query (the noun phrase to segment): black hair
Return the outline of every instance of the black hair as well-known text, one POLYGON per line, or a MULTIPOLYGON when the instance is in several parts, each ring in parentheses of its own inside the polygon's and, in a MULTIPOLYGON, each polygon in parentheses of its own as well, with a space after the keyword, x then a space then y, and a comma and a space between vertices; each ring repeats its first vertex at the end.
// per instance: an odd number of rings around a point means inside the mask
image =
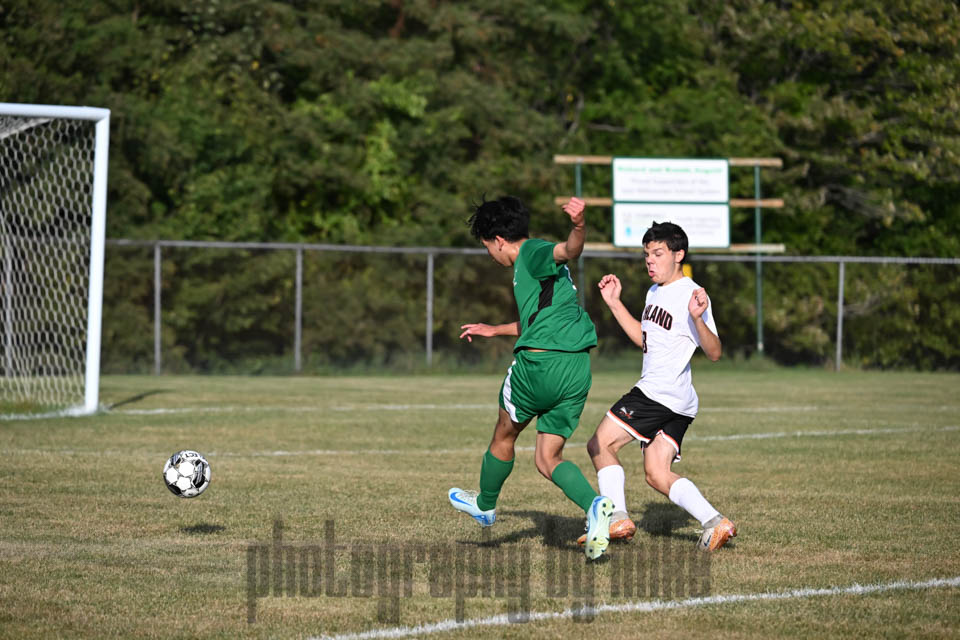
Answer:
POLYGON ((688 246, 688 239, 686 234, 680 226, 670 222, 659 223, 653 222, 651 227, 646 231, 642 239, 642 243, 644 246, 650 242, 664 242, 670 251, 676 252, 680 250, 684 250, 684 255, 681 263, 686 261, 687 254, 689 253, 688 246))
POLYGON ((488 201, 482 195, 482 202, 474 207, 474 211, 468 221, 473 236, 479 240, 491 240, 499 236, 511 242, 528 237, 530 214, 520 199, 512 196, 503 196, 494 200, 488 201))

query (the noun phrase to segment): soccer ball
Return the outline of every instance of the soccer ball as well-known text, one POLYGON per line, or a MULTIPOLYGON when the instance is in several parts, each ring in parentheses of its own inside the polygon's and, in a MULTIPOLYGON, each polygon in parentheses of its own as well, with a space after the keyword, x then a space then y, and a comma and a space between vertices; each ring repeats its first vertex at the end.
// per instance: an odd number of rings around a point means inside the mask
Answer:
POLYGON ((202 454, 189 450, 183 450, 172 455, 166 462, 163 469, 163 478, 167 487, 173 494, 183 498, 191 498, 200 495, 209 485, 211 477, 211 467, 202 454))

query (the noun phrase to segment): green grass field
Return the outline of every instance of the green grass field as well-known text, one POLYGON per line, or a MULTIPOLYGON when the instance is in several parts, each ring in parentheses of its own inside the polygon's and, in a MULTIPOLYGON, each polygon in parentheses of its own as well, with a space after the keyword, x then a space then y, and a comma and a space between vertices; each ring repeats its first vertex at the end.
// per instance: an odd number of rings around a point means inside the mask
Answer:
MULTIPOLYGON (((113 409, 95 417, 1 421, 0 430, 0 637, 297 638, 369 633, 363 637, 522 638, 593 637, 752 637, 960 637, 960 554, 956 529, 960 519, 960 375, 768 369, 696 363, 694 376, 703 408, 684 442, 682 462, 673 468, 696 482, 708 499, 740 525, 740 534, 728 547, 705 559, 692 551, 698 523, 643 483, 641 451, 634 445, 624 450, 628 504, 641 529, 630 544, 613 544, 603 560, 588 565, 574 542, 583 528, 583 514, 534 469, 532 428, 520 438, 516 466, 501 495, 497 524, 485 532, 445 501, 449 486, 476 487, 481 456, 491 436, 500 375, 334 378, 106 377, 100 399, 113 409), (186 447, 205 452, 214 472, 211 487, 196 500, 177 499, 162 486, 161 469, 167 456, 186 447), (282 564, 260 565, 274 557, 275 531, 282 534, 282 564), (584 604, 603 607, 593 616, 568 613, 584 604)), ((584 418, 565 453, 596 483, 584 445, 607 407, 635 382, 635 373, 597 373, 584 418)))

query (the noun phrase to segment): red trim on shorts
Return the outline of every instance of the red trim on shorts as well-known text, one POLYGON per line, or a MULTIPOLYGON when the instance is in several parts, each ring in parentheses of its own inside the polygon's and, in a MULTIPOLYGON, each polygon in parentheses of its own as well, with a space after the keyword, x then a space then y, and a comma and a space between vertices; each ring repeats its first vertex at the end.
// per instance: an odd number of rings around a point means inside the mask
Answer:
POLYGON ((659 430, 657 435, 662 436, 670 442, 674 448, 676 453, 679 454, 680 448, 677 441, 663 431, 663 430, 659 430))
POLYGON ((632 427, 627 423, 622 420, 610 411, 605 414, 614 421, 619 426, 629 433, 634 438, 646 444, 652 441, 651 440, 640 434, 632 427))

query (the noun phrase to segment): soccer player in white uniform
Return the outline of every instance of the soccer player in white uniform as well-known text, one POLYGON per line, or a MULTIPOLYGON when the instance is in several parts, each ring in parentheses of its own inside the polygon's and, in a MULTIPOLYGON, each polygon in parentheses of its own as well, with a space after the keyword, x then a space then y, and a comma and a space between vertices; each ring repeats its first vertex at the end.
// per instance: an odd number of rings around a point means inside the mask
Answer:
POLYGON ((632 389, 610 408, 588 444, 588 450, 598 474, 599 494, 612 498, 614 505, 609 538, 631 539, 637 527, 627 514, 624 488, 625 478, 618 456, 619 449, 635 440, 641 442, 644 453, 644 468, 647 483, 697 519, 705 529, 698 543, 699 548, 710 551, 718 549, 737 533, 736 525, 720 514, 702 495, 694 483, 672 471, 672 462, 680 459, 682 437, 698 412, 698 397, 692 385, 690 359, 698 346, 712 362, 721 358, 722 349, 707 292, 682 272, 689 240, 681 227, 671 223, 654 223, 642 238, 648 274, 654 283, 647 293, 644 309, 639 320, 630 313, 620 299, 622 287, 617 275, 607 274, 599 282, 600 293, 620 326, 644 354, 641 378, 632 389))

